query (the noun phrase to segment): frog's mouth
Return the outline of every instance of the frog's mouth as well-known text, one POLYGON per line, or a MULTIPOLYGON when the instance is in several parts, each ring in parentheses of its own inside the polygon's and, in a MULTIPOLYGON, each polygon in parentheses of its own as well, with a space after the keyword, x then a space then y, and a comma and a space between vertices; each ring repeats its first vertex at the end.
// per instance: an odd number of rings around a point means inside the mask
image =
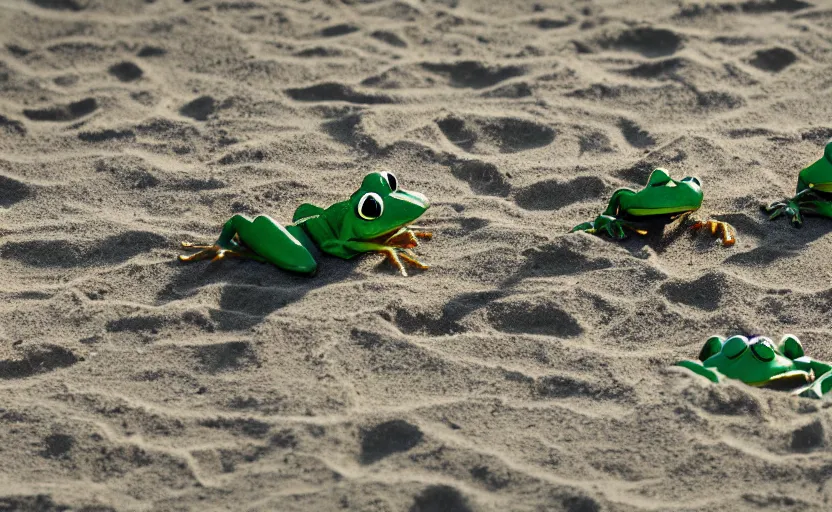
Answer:
POLYGON ((801 370, 793 370, 776 376, 765 381, 760 382, 746 383, 752 386, 783 391, 793 390, 801 387, 814 381, 815 377, 814 372, 808 372, 801 370))

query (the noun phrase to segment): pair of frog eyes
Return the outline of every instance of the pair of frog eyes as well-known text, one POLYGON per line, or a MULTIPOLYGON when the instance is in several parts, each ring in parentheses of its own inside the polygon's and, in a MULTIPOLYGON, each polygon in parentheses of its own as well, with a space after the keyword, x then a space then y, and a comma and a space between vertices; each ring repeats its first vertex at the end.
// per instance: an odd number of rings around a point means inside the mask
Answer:
POLYGON ((772 361, 775 357, 775 348, 773 343, 766 338, 758 338, 750 343, 746 342, 743 338, 737 337, 732 337, 726 341, 722 349, 722 353, 729 359, 733 359, 739 356, 748 348, 750 349, 755 358, 763 362, 767 362, 772 361))
MULTIPOLYGON (((356 209, 358 216, 365 220, 371 221, 377 219, 382 215, 384 207, 382 198, 374 192, 370 192, 363 195, 359 201, 356 209)), ((394 174, 385 171, 380 173, 390 187, 391 192, 398 191, 398 181, 394 174)))

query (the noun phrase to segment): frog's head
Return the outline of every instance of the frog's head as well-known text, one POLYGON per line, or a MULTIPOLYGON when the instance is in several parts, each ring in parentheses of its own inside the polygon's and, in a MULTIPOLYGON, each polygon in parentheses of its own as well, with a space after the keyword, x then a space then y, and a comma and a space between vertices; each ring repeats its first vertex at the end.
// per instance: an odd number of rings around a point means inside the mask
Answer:
POLYGON ((726 339, 716 336, 709 338, 698 356, 705 367, 714 368, 727 377, 740 380, 747 384, 758 386, 797 387, 811 381, 810 374, 798 368, 794 360, 804 356, 803 347, 796 337, 789 335, 784 337, 779 347, 775 346, 771 339, 760 336, 749 338, 737 335, 726 339))
POLYGON ((399 183, 395 175, 387 171, 370 173, 364 179, 361 186, 350 198, 348 202, 351 213, 345 217, 350 223, 351 237, 360 240, 370 240, 393 232, 419 218, 430 206, 428 199, 421 193, 404 190, 399 187, 399 183))
POLYGON ((697 210, 701 205, 703 197, 700 181, 694 177, 686 177, 680 180, 673 180, 664 169, 658 168, 651 173, 647 185, 637 193, 620 198, 620 205, 621 213, 638 216, 676 214, 697 210))

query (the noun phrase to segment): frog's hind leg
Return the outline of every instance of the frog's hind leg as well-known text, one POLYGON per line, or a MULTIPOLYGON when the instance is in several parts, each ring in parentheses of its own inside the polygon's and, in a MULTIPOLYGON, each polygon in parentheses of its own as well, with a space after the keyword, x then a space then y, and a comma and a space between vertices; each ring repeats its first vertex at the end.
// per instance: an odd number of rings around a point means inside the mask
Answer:
POLYGON ((725 221, 708 220, 704 221, 694 221, 690 227, 693 230, 709 229, 711 235, 719 237, 720 241, 723 246, 732 246, 736 241, 736 234, 734 228, 725 221))
POLYGON ((189 251, 198 251, 193 254, 185 255, 179 255, 179 260, 183 262, 192 262, 204 260, 210 258, 214 261, 218 261, 228 257, 251 259, 262 262, 266 261, 265 260, 246 248, 239 246, 233 249, 228 249, 217 244, 213 245, 199 245, 187 242, 181 242, 182 248, 189 251))
POLYGON ((181 243, 181 247, 186 250, 192 251, 197 250, 197 251, 202 250, 210 249, 216 246, 212 245, 201 245, 183 241, 181 243))
POLYGON ((267 216, 259 216, 252 220, 242 215, 234 215, 225 225, 216 243, 212 245, 199 245, 186 242, 182 244, 183 249, 199 251, 191 255, 180 255, 179 259, 184 262, 198 261, 210 258, 215 261, 230 257, 251 259, 261 262, 268 262, 287 270, 310 274, 316 272, 317 264, 304 243, 310 243, 300 227, 291 226, 287 229, 267 216))
POLYGON ((592 221, 581 223, 570 230, 570 232, 584 231, 591 234, 605 233, 612 238, 621 240, 627 237, 625 227, 637 231, 630 223, 622 219, 617 218, 611 215, 601 214, 592 221))
POLYGON ((204 260, 210 258, 214 261, 218 261, 230 256, 232 257, 245 258, 264 261, 254 253, 241 246, 236 239, 237 231, 236 233, 235 223, 238 217, 243 218, 243 216, 236 215, 224 225, 221 233, 218 239, 214 244, 208 245, 195 244, 190 242, 181 242, 181 247, 187 251, 197 251, 193 254, 187 255, 180 255, 179 260, 185 262, 192 262, 204 260))
POLYGON ((308 247, 313 245, 301 227, 296 225, 285 227, 267 216, 261 215, 252 220, 242 216, 236 216, 232 219, 237 235, 242 243, 258 255, 262 260, 273 264, 283 269, 305 274, 314 274, 317 269, 317 264, 308 247))
POLYGON ((220 249, 218 246, 212 245, 199 245, 183 241, 181 244, 182 248, 188 251, 197 251, 192 254, 185 255, 183 254, 178 256, 178 259, 183 262, 193 262, 215 257, 220 249))

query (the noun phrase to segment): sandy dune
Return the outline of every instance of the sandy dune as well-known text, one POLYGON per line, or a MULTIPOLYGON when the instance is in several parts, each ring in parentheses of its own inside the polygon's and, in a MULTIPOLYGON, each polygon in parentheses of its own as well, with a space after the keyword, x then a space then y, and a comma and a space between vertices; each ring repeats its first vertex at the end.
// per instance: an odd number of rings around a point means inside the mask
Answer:
POLYGON ((713 385, 671 365, 696 355, 709 334, 797 334, 812 357, 832 361, 831 221, 810 218, 802 231, 764 218, 757 205, 791 195, 799 168, 818 158, 832 131, 832 9, 815 0, 565 2, 446 0, 196 1, 4 0, 0 7, 0 510, 126 510, 436 511, 827 510, 832 494, 828 404, 738 385, 713 385), (303 201, 325 206, 348 197, 368 171, 392 170, 405 188, 425 193, 434 204, 420 222, 437 234, 417 251, 433 268, 402 278, 376 254, 349 261, 323 257, 316 278, 299 277, 253 262, 179 264, 179 240, 211 241, 232 213, 265 213, 286 221, 303 201), (733 249, 679 229, 619 243, 568 229, 600 213, 614 188, 642 185, 655 165, 702 179, 706 197, 700 215, 730 221, 740 237, 733 249))

